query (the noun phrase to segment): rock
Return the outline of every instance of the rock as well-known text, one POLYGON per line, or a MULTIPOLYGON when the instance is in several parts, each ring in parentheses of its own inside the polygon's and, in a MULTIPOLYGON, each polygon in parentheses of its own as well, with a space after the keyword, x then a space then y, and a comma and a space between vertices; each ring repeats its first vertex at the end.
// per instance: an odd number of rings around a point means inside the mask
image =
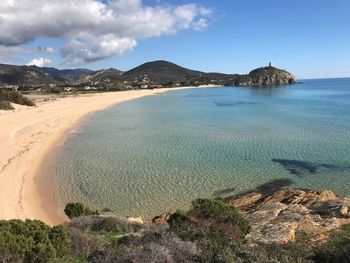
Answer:
POLYGON ((334 200, 337 198, 335 194, 329 190, 321 189, 322 190, 318 190, 307 192, 302 193, 298 195, 293 196, 290 200, 286 200, 286 202, 289 202, 293 204, 300 204, 305 206, 309 208, 318 203, 323 201, 327 201, 334 200))
POLYGON ((350 196, 338 196, 333 192, 325 189, 313 190, 291 189, 282 189, 270 194, 264 195, 256 191, 238 196, 228 200, 228 203, 234 206, 239 207, 251 222, 252 226, 252 231, 248 237, 252 242, 275 243, 284 243, 294 241, 298 233, 304 233, 311 237, 311 242, 322 242, 326 240, 330 231, 337 229, 343 225, 350 223, 350 196))
POLYGON ((255 204, 262 198, 262 194, 258 192, 252 192, 235 199, 230 200, 227 202, 231 204, 231 205, 242 209, 247 208, 254 204, 255 204))
POLYGON ((254 232, 251 232, 250 237, 251 241, 265 243, 287 243, 295 240, 296 236, 296 231, 297 225, 294 223, 284 223, 280 224, 266 224, 256 228, 254 232))
POLYGON ((236 81, 236 86, 257 86, 261 87, 272 86, 276 86, 293 84, 297 83, 295 77, 287 71, 270 66, 258 68, 250 72, 248 75, 242 76, 236 81))
POLYGON ((349 207, 345 205, 342 205, 339 209, 340 216, 341 215, 345 217, 349 217, 349 207))
POLYGON ((128 222, 135 223, 144 224, 145 222, 145 220, 141 217, 128 217, 126 218, 128 222))
POLYGON ((175 211, 171 211, 171 212, 160 215, 153 218, 152 221, 153 223, 158 225, 166 223, 169 219, 171 215, 172 215, 177 212, 174 210, 175 211))

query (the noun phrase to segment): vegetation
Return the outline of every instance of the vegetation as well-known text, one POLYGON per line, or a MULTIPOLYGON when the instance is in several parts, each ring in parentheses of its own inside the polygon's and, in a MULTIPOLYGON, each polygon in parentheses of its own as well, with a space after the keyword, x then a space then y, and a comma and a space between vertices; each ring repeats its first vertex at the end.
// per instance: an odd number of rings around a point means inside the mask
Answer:
POLYGON ((215 225, 225 224, 229 224, 233 226, 237 226, 242 234, 243 237, 250 232, 251 228, 249 221, 243 217, 240 213, 238 209, 224 202, 219 200, 205 199, 198 199, 192 202, 193 210, 201 217, 208 220, 212 220, 215 225))
POLYGON ((80 203, 68 203, 65 207, 64 211, 67 216, 71 219, 75 217, 85 216, 94 215, 99 215, 99 213, 97 210, 93 210, 87 207, 80 203))
POLYGON ((328 242, 316 248, 310 246, 308 237, 299 233, 295 242, 287 244, 248 244, 245 237, 250 230, 250 224, 238 210, 221 201, 206 199, 197 199, 192 202, 192 208, 187 211, 177 211, 171 215, 166 223, 158 225, 151 223, 142 224, 130 222, 125 219, 102 216, 86 216, 86 214, 95 215, 95 211, 88 209, 83 205, 78 203, 70 203, 66 207, 73 219, 64 226, 50 227, 39 221, 22 220, 0 221, 0 262, 118 262, 187 262, 220 263, 241 262, 276 263, 280 262, 287 263, 349 262, 350 240, 350 225, 345 226, 339 230, 331 234, 328 242))
POLYGON ((315 262, 326 263, 332 262, 343 263, 350 262, 350 225, 345 225, 339 230, 332 233, 329 241, 318 248, 314 257, 315 262))
POLYGON ((24 221, 16 220, 12 220, 8 221, 0 221, 0 262, 33 262, 37 263, 44 262, 42 263, 51 262, 55 260, 62 259, 67 255, 69 246, 69 238, 67 230, 62 226, 56 226, 52 228, 41 222, 28 220, 24 221))
POLYGON ((4 101, 0 99, 0 110, 12 110, 14 109, 10 103, 11 102, 5 101, 4 101))
POLYGON ((4 102, 2 104, 6 106, 6 102, 10 102, 23 105, 30 106, 35 106, 35 103, 29 99, 24 96, 20 93, 13 91, 0 91, 0 102, 3 101, 5 101, 5 105, 4 102))

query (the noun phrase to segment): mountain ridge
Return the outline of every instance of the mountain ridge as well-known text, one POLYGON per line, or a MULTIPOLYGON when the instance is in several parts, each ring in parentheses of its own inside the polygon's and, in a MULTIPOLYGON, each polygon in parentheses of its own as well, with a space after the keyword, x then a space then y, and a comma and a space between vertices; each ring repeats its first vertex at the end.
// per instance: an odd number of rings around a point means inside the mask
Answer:
POLYGON ((144 86, 148 87, 197 85, 210 84, 232 86, 271 86, 286 85, 296 83, 295 77, 290 72, 270 66, 255 69, 247 74, 230 74, 210 72, 210 73, 189 69, 168 61, 162 60, 158 60, 144 63, 136 67, 124 72, 114 68, 104 69, 95 71, 87 69, 57 69, 52 67, 20 66, 0 64, 0 84, 33 86, 48 85, 85 85, 103 87, 123 89, 129 89, 144 86))

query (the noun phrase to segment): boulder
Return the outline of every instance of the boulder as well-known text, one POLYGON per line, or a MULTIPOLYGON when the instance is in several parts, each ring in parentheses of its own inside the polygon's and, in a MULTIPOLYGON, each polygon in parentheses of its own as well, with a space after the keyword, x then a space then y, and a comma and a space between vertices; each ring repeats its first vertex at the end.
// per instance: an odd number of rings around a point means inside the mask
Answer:
POLYGON ((171 215, 172 215, 177 212, 175 210, 155 217, 152 220, 153 223, 158 225, 166 223, 169 219, 171 215))
POLYGON ((350 224, 350 196, 338 196, 332 191, 323 189, 315 190, 289 189, 281 189, 269 194, 265 195, 256 191, 240 195, 226 201, 233 206, 239 207, 251 222, 252 226, 252 230, 248 238, 251 242, 276 243, 287 243, 295 240, 298 233, 304 233, 311 237, 311 242, 322 242, 326 240, 330 231, 337 229, 345 224, 350 224))

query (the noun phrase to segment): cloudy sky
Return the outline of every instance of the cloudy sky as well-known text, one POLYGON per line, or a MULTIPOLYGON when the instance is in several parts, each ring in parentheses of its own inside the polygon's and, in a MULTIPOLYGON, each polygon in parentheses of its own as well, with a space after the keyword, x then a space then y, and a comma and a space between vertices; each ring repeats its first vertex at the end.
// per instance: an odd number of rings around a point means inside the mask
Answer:
POLYGON ((66 68, 84 67, 94 69, 113 67, 126 70, 144 62, 159 59, 166 59, 187 67, 207 71, 217 71, 231 73, 244 73, 269 61, 294 73, 300 78, 337 77, 350 76, 350 0, 320 0, 316 1, 294 0, 219 0, 172 0, 166 1, 154 0, 0 0, 0 63, 22 64, 66 68))

